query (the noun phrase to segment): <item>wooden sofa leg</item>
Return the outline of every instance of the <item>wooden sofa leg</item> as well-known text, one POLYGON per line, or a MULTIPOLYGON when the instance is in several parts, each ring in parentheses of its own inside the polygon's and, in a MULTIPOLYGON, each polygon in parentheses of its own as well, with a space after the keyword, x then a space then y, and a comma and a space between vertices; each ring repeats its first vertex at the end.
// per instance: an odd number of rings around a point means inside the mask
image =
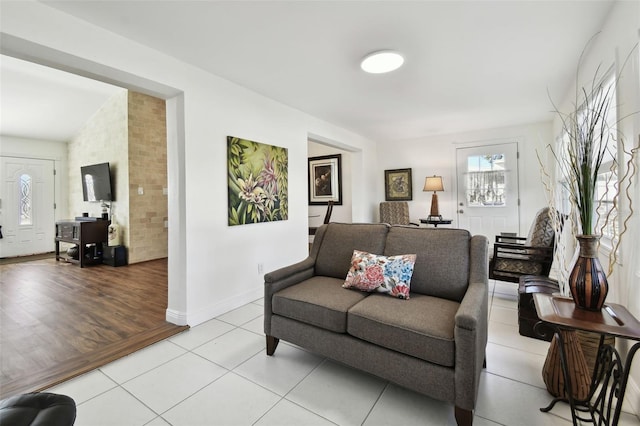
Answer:
POLYGON ((269 356, 273 355, 279 342, 279 339, 269 335, 266 335, 266 347, 267 355, 270 355, 269 356))
POLYGON ((472 426, 473 418, 473 410, 466 410, 459 407, 455 405, 455 416, 456 422, 458 426, 472 426))

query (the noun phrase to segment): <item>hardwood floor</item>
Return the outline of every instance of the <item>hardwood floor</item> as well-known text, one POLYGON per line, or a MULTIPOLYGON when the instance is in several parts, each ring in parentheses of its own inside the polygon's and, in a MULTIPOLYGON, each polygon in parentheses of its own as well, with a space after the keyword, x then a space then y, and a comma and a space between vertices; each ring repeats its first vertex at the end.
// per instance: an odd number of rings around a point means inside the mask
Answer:
POLYGON ((41 390, 96 368, 186 329, 166 322, 165 315, 167 304, 167 258, 115 268, 107 265, 99 265, 82 268, 76 265, 49 259, 0 265, 0 398, 24 392, 41 390))

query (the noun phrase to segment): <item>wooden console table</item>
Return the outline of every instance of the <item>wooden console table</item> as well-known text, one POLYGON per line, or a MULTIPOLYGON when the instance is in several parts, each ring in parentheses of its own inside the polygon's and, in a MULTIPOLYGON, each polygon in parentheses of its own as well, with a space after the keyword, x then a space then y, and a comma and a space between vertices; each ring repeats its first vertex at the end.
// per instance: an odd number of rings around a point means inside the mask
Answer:
POLYGON ((55 254, 57 262, 61 259, 69 262, 78 263, 82 268, 89 263, 100 263, 103 259, 89 259, 86 257, 87 251, 87 244, 106 245, 108 234, 108 227, 111 221, 107 220, 97 219, 98 220, 74 221, 60 221, 56 222, 55 245, 55 254), (60 254, 60 242, 66 242, 78 245, 78 260, 60 254))
POLYGON ((552 409, 556 402, 563 399, 570 404, 573 424, 577 426, 579 421, 601 425, 617 425, 619 418, 632 362, 635 354, 640 348, 640 323, 624 306, 611 303, 598 312, 584 310, 576 307, 572 299, 537 292, 533 297, 538 316, 542 322, 552 327, 559 342, 561 361, 567 399, 555 398, 548 406, 540 410, 546 412, 552 409), (576 400, 573 395, 562 335, 561 331, 571 331, 580 330, 597 333, 601 336, 597 360, 587 397, 583 400, 576 400), (623 364, 619 353, 613 346, 602 343, 607 335, 639 342, 632 345, 623 364))

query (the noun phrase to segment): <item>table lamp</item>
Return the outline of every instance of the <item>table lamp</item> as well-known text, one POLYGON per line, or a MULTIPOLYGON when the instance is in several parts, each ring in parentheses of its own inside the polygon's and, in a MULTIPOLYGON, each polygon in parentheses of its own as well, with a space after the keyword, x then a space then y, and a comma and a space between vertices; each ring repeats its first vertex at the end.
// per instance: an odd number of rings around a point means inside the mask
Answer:
POLYGON ((426 177, 424 186, 423 191, 427 192, 429 191, 433 191, 430 213, 427 220, 442 220, 442 217, 439 213, 437 191, 444 191, 442 177, 435 175, 431 177, 426 177))

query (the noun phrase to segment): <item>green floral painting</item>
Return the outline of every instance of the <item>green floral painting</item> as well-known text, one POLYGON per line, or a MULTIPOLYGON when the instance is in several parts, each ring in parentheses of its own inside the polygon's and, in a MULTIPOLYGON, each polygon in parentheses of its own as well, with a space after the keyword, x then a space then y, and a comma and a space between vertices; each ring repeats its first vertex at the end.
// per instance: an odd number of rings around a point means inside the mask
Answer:
POLYGON ((273 221, 288 220, 288 149, 229 136, 227 136, 228 168, 228 222, 230 226, 273 221))

